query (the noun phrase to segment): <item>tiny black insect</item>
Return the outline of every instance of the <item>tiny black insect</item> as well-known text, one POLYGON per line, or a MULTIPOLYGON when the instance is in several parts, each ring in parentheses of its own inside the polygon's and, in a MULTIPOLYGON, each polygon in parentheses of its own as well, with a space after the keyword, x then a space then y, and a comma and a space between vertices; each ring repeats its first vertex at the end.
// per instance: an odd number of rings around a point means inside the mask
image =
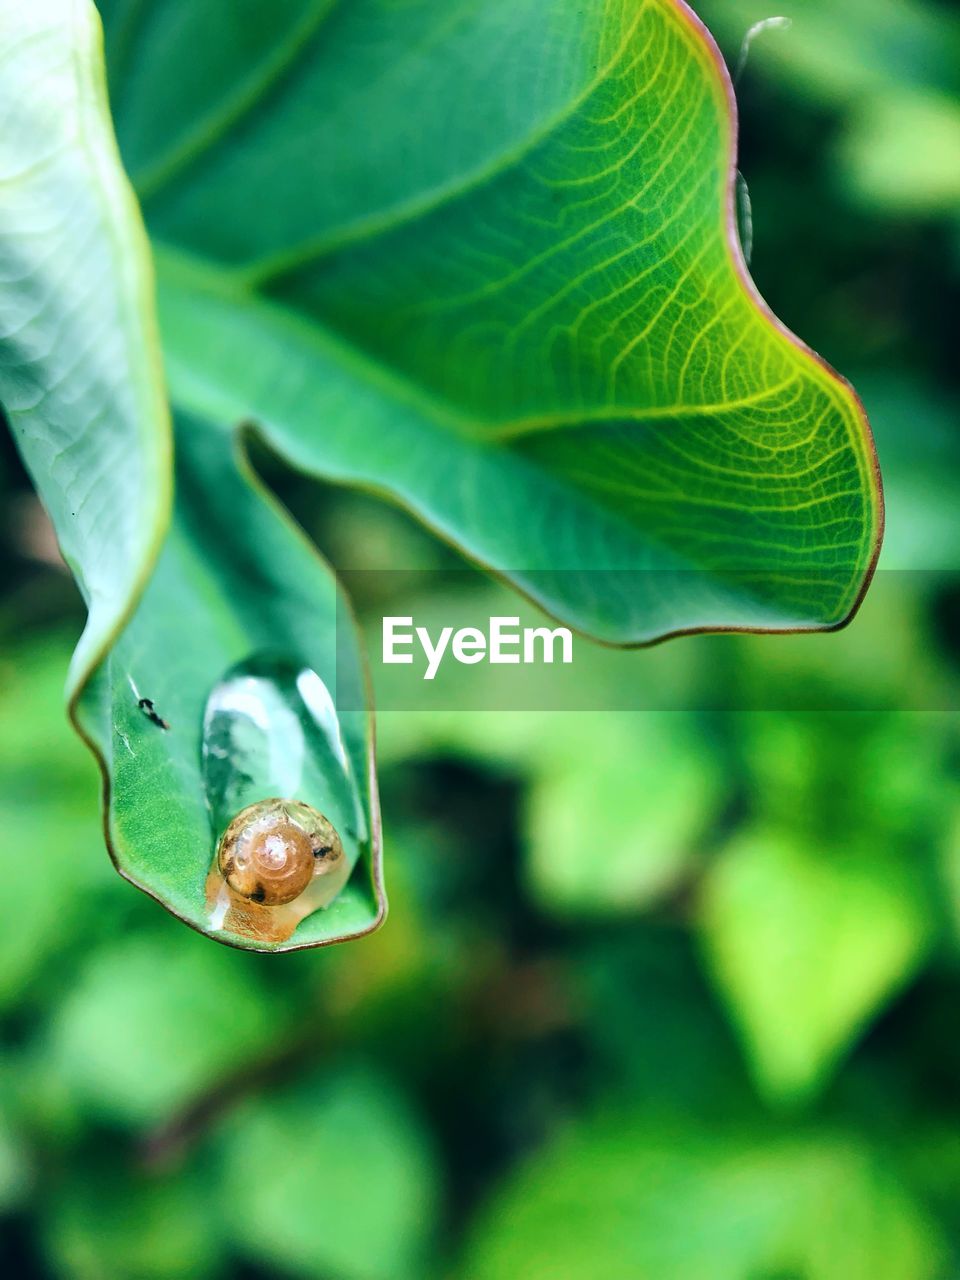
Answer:
POLYGON ((158 714, 151 699, 141 697, 138 702, 138 706, 152 723, 164 730, 170 730, 170 724, 158 714))

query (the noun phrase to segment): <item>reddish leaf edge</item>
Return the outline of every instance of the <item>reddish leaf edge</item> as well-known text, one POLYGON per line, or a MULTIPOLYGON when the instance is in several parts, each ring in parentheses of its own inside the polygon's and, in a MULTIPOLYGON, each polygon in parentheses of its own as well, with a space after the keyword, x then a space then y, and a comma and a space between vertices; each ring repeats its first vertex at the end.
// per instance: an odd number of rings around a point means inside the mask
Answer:
MULTIPOLYGON (((835 622, 778 628, 740 626, 698 627, 672 631, 649 643, 656 644, 679 636, 715 634, 788 635, 834 633, 847 627, 859 611, 874 577, 882 548, 886 520, 883 482, 874 434, 863 402, 852 383, 837 371, 828 361, 797 335, 775 314, 758 289, 744 257, 738 226, 736 198, 739 144, 739 107, 731 74, 719 46, 705 23, 686 0, 664 0, 689 27, 706 51, 716 74, 715 87, 719 89, 729 125, 727 171, 723 214, 725 237, 738 281, 748 299, 763 319, 813 363, 817 365, 847 393, 859 417, 865 448, 868 478, 872 484, 876 525, 873 532, 872 551, 857 594, 844 617, 835 622)), ((646 645, 624 647, 650 647, 646 645)))

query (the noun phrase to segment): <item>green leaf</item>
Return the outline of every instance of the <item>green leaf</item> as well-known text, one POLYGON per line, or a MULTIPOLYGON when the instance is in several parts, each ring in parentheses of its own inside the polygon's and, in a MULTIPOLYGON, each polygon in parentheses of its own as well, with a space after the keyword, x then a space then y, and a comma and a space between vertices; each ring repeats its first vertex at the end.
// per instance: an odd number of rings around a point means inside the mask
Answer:
POLYGON ((118 134, 157 248, 163 342, 175 402, 224 425, 253 416, 281 454, 303 470, 379 489, 551 610, 603 639, 629 644, 699 627, 817 628, 837 625, 850 615, 868 578, 879 538, 880 495, 869 429, 850 389, 768 315, 746 275, 732 223, 732 91, 716 50, 686 8, 673 0, 548 6, 537 0, 418 0, 395 7, 376 0, 287 0, 280 6, 112 1, 104 4, 118 134))
POLYGON ((956 938, 960 938, 960 797, 952 789, 945 794, 945 821, 938 851, 938 877, 944 896, 944 902, 952 934, 956 938))
POLYGON ((34 978, 54 968, 67 941, 83 934, 89 891, 109 873, 102 855, 102 828, 90 803, 96 787, 96 770, 63 716, 63 673, 71 648, 65 637, 54 636, 7 649, 0 714, 0 874, 11 907, 5 912, 0 937, 0 1009, 30 1001, 34 978))
MULTIPOLYGON (((468 716, 448 710, 380 714, 377 756, 386 763, 415 756, 456 755, 525 780, 524 827, 526 851, 524 870, 529 891, 544 909, 567 919, 636 914, 675 888, 700 863, 702 842, 721 798, 717 764, 687 714, 651 712, 523 711, 474 711, 468 716)), ((677 646, 650 651, 637 678, 653 692, 659 676, 661 692, 672 670, 663 660, 682 655, 677 646), (650 663, 657 675, 650 680, 650 663)), ((577 672, 582 688, 590 655, 586 653, 577 672)), ((417 621, 431 619, 416 608, 417 621)))
POLYGON ((921 379, 886 370, 868 377, 862 393, 871 407, 879 447, 885 460, 889 518, 885 532, 882 565, 884 569, 955 570, 960 566, 960 443, 957 439, 956 423, 960 418, 960 407, 951 395, 921 379))
POLYGON ((115 1169, 98 1168, 94 1157, 77 1166, 66 1184, 56 1188, 40 1207, 41 1239, 56 1275, 66 1280, 101 1280, 105 1277, 122 1277, 126 1280, 194 1280, 221 1273, 218 1242, 211 1230, 209 1190, 195 1173, 160 1176, 134 1168, 115 1169))
POLYGON ((285 1094, 248 1105, 233 1118, 224 1135, 220 1189, 223 1218, 234 1242, 249 1258, 289 1275, 347 1280, 419 1280, 425 1273, 424 1250, 432 1232, 439 1193, 432 1152, 414 1114, 388 1081, 361 1073, 313 1081, 285 1094))
POLYGON ((106 101, 97 17, 91 5, 67 0, 0 0, 0 79, 5 107, 0 159, 0 292, 0 397, 18 446, 56 527, 61 549, 88 603, 88 622, 72 659, 68 687, 74 698, 133 606, 154 561, 168 518, 171 482, 169 415, 161 373, 149 252, 134 199, 120 165, 106 101))
POLYGON ((821 1133, 798 1136, 775 1132, 764 1135, 727 1129, 708 1137, 695 1130, 667 1126, 650 1117, 629 1113, 590 1123, 539 1154, 504 1186, 478 1222, 463 1271, 464 1280, 671 1280, 735 1280, 802 1276, 804 1280, 930 1280, 940 1275, 941 1247, 931 1223, 884 1171, 879 1158, 851 1137, 821 1133))
POLYGON ((915 971, 930 941, 931 918, 911 852, 885 846, 881 827, 867 846, 836 841, 811 845, 791 829, 767 825, 745 830, 728 845, 703 882, 698 925, 708 967, 742 1037, 757 1086, 771 1101, 798 1101, 822 1087, 839 1058, 852 1045, 870 1018, 915 971))
POLYGON ((868 205, 888 210, 899 216, 929 216, 941 213, 954 213, 960 204, 960 107, 952 95, 913 92, 887 93, 872 100, 843 138, 838 158, 852 192, 868 205))
MULTIPOLYGON (((205 886, 216 843, 225 822, 213 812, 204 774, 204 717, 207 700, 219 683, 253 657, 264 654, 317 677, 332 700, 339 693, 348 709, 365 706, 364 678, 347 605, 339 598, 333 575, 293 523, 257 483, 235 436, 196 420, 184 420, 177 432, 178 500, 173 525, 156 571, 136 613, 86 692, 79 708, 82 726, 108 765, 110 780, 108 838, 119 870, 195 927, 240 947, 285 950, 335 941, 371 931, 386 911, 380 879, 380 836, 369 719, 365 711, 349 710, 336 717, 335 731, 357 807, 356 827, 340 829, 347 856, 356 861, 353 878, 330 906, 305 918, 290 938, 255 937, 218 918, 205 886), (138 704, 146 696, 168 728, 160 727, 138 704)), ((254 800, 278 793, 274 775, 247 779, 254 800)))
POLYGON ((29 1186, 30 1178, 27 1159, 17 1135, 8 1122, 4 1100, 0 1098, 0 1214, 7 1212, 11 1208, 17 1206, 25 1196, 29 1186))
POLYGON ((700 842, 718 799, 718 778, 714 762, 680 716, 591 716, 581 713, 573 717, 577 731, 552 740, 533 782, 527 808, 528 875, 537 898, 552 911, 571 916, 635 913, 671 889, 701 856, 700 842))
POLYGON ((174 945, 162 933, 134 937, 94 952, 55 1011, 48 1032, 47 1058, 59 1077, 89 1112, 136 1127, 159 1123, 242 1065, 237 1053, 251 1058, 267 1050, 284 1025, 284 1005, 267 999, 248 960, 183 934, 174 945))

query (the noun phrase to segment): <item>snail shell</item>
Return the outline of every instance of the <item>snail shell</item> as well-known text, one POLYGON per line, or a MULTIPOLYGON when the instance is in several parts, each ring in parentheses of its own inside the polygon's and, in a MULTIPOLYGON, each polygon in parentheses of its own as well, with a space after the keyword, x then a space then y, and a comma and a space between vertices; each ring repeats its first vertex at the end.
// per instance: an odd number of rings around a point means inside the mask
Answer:
POLYGON ((316 810, 301 802, 272 798, 255 803, 242 810, 225 829, 218 846, 217 859, 220 874, 234 893, 252 902, 266 906, 275 906, 291 902, 302 894, 315 877, 326 875, 340 866, 344 855, 340 838, 331 823, 316 810))

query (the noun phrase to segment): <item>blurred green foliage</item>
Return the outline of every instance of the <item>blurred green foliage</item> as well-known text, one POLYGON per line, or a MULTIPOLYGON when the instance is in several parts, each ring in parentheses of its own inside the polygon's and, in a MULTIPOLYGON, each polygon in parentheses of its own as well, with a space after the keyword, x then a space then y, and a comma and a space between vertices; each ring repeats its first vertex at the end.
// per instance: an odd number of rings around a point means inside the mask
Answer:
POLYGON ((759 1138, 744 1130, 718 1131, 706 1138, 629 1113, 603 1118, 552 1147, 504 1188, 479 1232, 467 1273, 476 1280, 510 1280, 517 1275, 542 1280, 561 1274, 569 1280, 618 1280, 626 1276, 654 1276, 661 1280, 740 1280, 744 1277, 806 1277, 810 1280, 895 1280, 936 1275, 941 1255, 929 1223, 863 1147, 836 1133, 772 1134, 759 1138), (614 1247, 597 1255, 596 1240, 616 1242, 614 1247))
MULTIPOLYGON (((5 1274, 83 1280, 270 1276, 362 1280, 946 1280, 960 1270, 960 747, 953 714, 960 666, 960 592, 956 584, 960 389, 951 322, 960 294, 958 206, 941 165, 958 99, 955 9, 936 0, 845 4, 797 0, 793 28, 758 40, 741 85, 744 169, 754 199, 756 278, 776 309, 837 365, 857 371, 885 463, 891 523, 882 572, 858 620, 840 637, 689 642, 630 658, 635 681, 690 683, 690 712, 382 714, 380 733, 392 915, 380 935, 326 952, 267 958, 214 947, 126 888, 104 863, 94 769, 62 718, 61 683, 81 613, 65 574, 43 559, 25 479, 11 454, 2 461, 4 579, 0 608, 0 852, 5 912, 0 937, 0 1260, 5 1274), (729 711, 731 691, 757 707, 787 680, 811 711, 729 711), (912 102, 866 160, 859 143, 904 98, 912 102), (940 124, 919 125, 931 102, 946 104, 940 124)), ((325 493, 266 462, 267 477, 338 565, 421 563, 442 594, 444 566, 459 564, 404 518, 359 495, 325 493)), ((745 25, 770 11, 755 3, 704 3, 732 61, 745 25)), ((362 607, 374 619, 387 603, 372 597, 362 607)))

